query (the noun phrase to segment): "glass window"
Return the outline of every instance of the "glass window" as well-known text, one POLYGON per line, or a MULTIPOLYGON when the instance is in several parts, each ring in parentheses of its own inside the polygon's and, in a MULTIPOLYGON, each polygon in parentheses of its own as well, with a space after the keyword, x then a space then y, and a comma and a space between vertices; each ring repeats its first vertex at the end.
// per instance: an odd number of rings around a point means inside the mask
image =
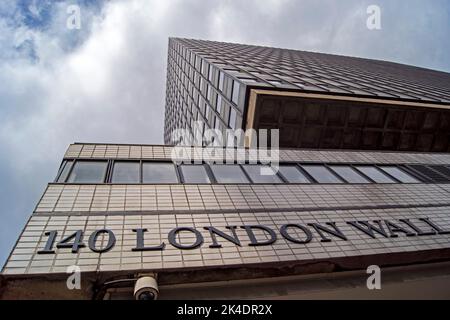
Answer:
POLYGON ((397 179, 403 183, 419 183, 420 181, 405 172, 399 168, 394 166, 380 166, 381 169, 397 179))
POLYGON ((221 113, 222 107, 222 97, 219 93, 217 96, 217 100, 216 109, 219 114, 221 113))
POLYGON ((140 163, 135 161, 132 162, 128 161, 116 161, 113 168, 112 181, 114 183, 140 183, 140 163))
POLYGON ((306 176, 302 173, 300 171, 295 165, 282 165, 279 167, 279 171, 286 180, 291 183, 310 183, 310 182, 306 176))
POLYGON ((178 183, 178 178, 175 170, 175 166, 171 163, 151 162, 145 162, 142 169, 143 173, 143 183, 178 183))
POLYGON ((316 180, 317 182, 322 183, 342 183, 342 181, 333 174, 329 169, 324 166, 320 165, 302 165, 302 168, 316 180))
POLYGON ((232 103, 233 102, 237 105, 238 105, 240 84, 236 81, 233 81, 232 99, 232 103))
POLYGON ((223 91, 224 79, 224 73, 220 71, 219 76, 219 82, 218 87, 220 91, 223 91))
POLYGON ((180 166, 184 181, 184 182, 189 183, 210 183, 210 180, 207 174, 205 167, 202 165, 182 165, 180 166))
POLYGON ((104 179, 107 165, 107 161, 76 161, 69 178, 68 182, 73 183, 100 183, 104 182, 104 179))
POLYGON ((66 180, 73 162, 72 160, 68 161, 64 161, 62 169, 57 181, 58 182, 62 182, 63 184, 66 180))
POLYGON ((371 179, 377 183, 395 183, 395 181, 381 171, 375 167, 371 166, 357 166, 356 168, 371 179))
POLYGON ((282 183, 281 179, 279 178, 274 169, 269 166, 261 165, 243 165, 244 169, 250 177, 253 182, 256 183, 282 183))
POLYGON ((334 171, 341 177, 345 180, 350 183, 371 183, 368 179, 364 177, 350 166, 338 165, 334 165, 336 166, 330 166, 330 168, 334 171))
POLYGON ((239 165, 210 165, 211 169, 218 183, 250 183, 239 165))
POLYGON ((236 123, 236 112, 233 107, 230 107, 230 113, 229 122, 229 126, 231 129, 235 129, 236 123))

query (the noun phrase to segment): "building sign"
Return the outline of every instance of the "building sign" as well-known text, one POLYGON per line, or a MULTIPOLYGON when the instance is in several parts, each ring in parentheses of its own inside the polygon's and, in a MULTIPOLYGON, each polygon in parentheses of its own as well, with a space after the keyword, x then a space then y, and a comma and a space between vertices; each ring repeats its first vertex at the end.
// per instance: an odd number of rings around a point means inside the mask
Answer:
MULTIPOLYGON (((322 242, 330 242, 334 240, 350 241, 336 222, 326 222, 324 223, 315 223, 299 224, 295 223, 283 224, 276 230, 267 226, 256 224, 236 226, 226 226, 224 230, 211 226, 206 226, 202 228, 208 231, 211 242, 209 248, 222 248, 221 241, 228 241, 237 246, 266 246, 274 244, 280 236, 289 242, 306 245, 316 237, 322 242), (235 232, 239 228, 245 230, 247 237, 245 245, 235 232), (265 234, 264 239, 259 235, 265 234)), ((445 230, 430 219, 426 218, 388 220, 356 221, 346 221, 353 229, 370 238, 382 237, 387 238, 397 238, 400 234, 408 237, 442 235, 450 234, 450 230, 445 230)), ((45 233, 47 237, 45 246, 37 254, 55 254, 55 248, 59 249, 70 248, 72 253, 77 253, 79 249, 86 246, 83 237, 88 236, 87 246, 92 251, 98 253, 106 252, 112 249, 117 241, 114 232, 109 229, 98 229, 88 235, 79 230, 57 242, 58 231, 49 231, 45 233), (103 235, 107 240, 99 247, 97 239, 103 235)), ((175 227, 167 235, 168 243, 175 248, 186 250, 200 248, 204 243, 204 237, 200 231, 191 227, 175 227), (180 242, 178 236, 182 233, 190 233, 193 240, 188 244, 180 242)), ((145 228, 131 229, 135 235, 136 245, 131 251, 161 251, 165 249, 167 242, 162 242, 152 246, 144 245, 145 235, 149 231, 145 228)))

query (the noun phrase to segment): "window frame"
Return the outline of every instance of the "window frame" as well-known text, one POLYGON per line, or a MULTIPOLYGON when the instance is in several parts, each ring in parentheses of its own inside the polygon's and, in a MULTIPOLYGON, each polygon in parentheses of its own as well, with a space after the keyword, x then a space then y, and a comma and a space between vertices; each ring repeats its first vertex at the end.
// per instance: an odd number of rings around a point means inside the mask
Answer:
POLYGON ((73 160, 73 162, 69 172, 66 178, 66 184, 103 184, 107 183, 109 176, 110 164, 110 160, 106 159, 91 159, 93 158, 86 159, 82 158, 78 158, 73 160), (101 182, 69 182, 70 177, 72 174, 78 162, 102 162, 106 163, 106 166, 102 177, 101 182))
POLYGON ((388 163, 384 164, 362 163, 352 163, 344 162, 336 163, 283 161, 278 164, 281 166, 293 166, 310 182, 290 182, 279 170, 275 173, 281 181, 280 183, 268 182, 254 182, 243 166, 246 165, 265 165, 260 163, 237 163, 211 164, 204 162, 200 164, 194 164, 185 163, 188 165, 202 165, 210 182, 194 183, 186 182, 182 173, 181 165, 176 164, 169 160, 157 159, 116 158, 115 159, 93 158, 77 158, 69 157, 63 159, 53 183, 58 184, 128 184, 132 185, 143 184, 155 185, 174 184, 194 184, 198 185, 217 184, 266 184, 270 185, 279 184, 324 184, 391 184, 435 184, 440 182, 432 182, 408 168, 408 164, 402 164, 388 163), (79 161, 84 162, 106 162, 106 168, 103 177, 102 182, 68 182, 69 179, 76 165, 79 161), (144 163, 164 163, 171 164, 174 168, 177 182, 144 182, 144 163), (139 162, 139 182, 112 182, 114 168, 116 162, 139 162), (213 165, 231 165, 238 166, 247 181, 230 183, 224 182, 218 182, 212 168, 213 165), (334 176, 341 182, 319 182, 302 167, 304 165, 313 165, 325 167, 334 176), (333 170, 332 166, 346 166, 350 167, 363 177, 369 182, 361 183, 353 183, 349 182, 343 177, 333 170), (379 172, 394 182, 377 182, 358 169, 358 167, 371 167, 376 168, 379 172), (417 180, 417 182, 402 182, 381 168, 384 166, 390 166, 394 167, 417 180), (70 167, 65 180, 58 182, 64 169, 68 164, 70 167))
POLYGON ((111 164, 110 175, 109 179, 109 183, 114 184, 142 184, 143 179, 142 176, 142 167, 143 169, 142 162, 144 161, 140 160, 134 160, 130 159, 124 160, 118 160, 114 159, 111 164), (114 170, 115 164, 119 162, 120 163, 128 162, 129 163, 138 163, 139 167, 138 173, 139 177, 138 182, 113 182, 114 170))

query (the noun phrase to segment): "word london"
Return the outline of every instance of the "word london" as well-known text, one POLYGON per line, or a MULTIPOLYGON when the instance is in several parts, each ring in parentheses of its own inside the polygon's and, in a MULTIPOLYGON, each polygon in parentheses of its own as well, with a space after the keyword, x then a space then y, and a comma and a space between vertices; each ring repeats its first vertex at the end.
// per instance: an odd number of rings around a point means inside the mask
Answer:
MULTIPOLYGON (((389 238, 397 238, 399 234, 410 237, 415 236, 425 236, 450 234, 450 230, 444 230, 428 218, 418 218, 413 221, 409 219, 399 219, 395 222, 388 220, 358 221, 347 221, 346 223, 359 232, 372 238, 382 237, 389 238)), ((211 242, 209 248, 221 248, 222 246, 218 239, 228 241, 238 246, 243 246, 236 232, 237 228, 244 229, 248 237, 248 246, 260 246, 271 245, 277 241, 278 236, 274 229, 263 225, 243 225, 241 226, 227 226, 221 230, 212 226, 206 226, 202 228, 208 231, 211 242)), ((347 237, 335 222, 328 222, 324 223, 311 223, 303 224, 291 223, 282 225, 277 231, 287 241, 298 244, 306 244, 312 241, 314 236, 318 236, 321 242, 330 242, 334 238, 349 241, 347 237)), ((197 229, 190 227, 176 227, 168 233, 168 242, 173 246, 179 249, 194 249, 204 245, 204 237, 197 229), (189 244, 179 242, 179 238, 185 233, 189 234, 189 244)), ((88 242, 89 249, 99 253, 111 250, 117 241, 112 230, 105 229, 94 230, 90 236, 88 242), (97 244, 97 238, 102 235, 108 241, 99 248, 97 244)), ((78 230, 55 244, 57 248, 71 248, 72 253, 77 253, 80 248, 85 247, 82 230, 78 230)), ((145 246, 144 237, 148 230, 144 228, 132 229, 136 236, 136 245, 131 251, 153 251, 165 249, 167 243, 163 242, 155 246, 145 246)), ((45 247, 38 254, 54 254, 54 245, 57 235, 57 231, 49 231, 44 234, 48 237, 45 247)))

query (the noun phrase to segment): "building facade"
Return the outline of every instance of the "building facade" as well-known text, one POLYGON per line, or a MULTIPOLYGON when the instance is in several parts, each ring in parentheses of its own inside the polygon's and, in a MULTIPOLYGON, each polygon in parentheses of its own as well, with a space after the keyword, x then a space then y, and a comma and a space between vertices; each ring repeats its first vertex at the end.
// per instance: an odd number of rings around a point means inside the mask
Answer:
POLYGON ((132 145, 76 143, 68 147, 54 181, 48 184, 2 270, 0 295, 3 299, 26 298, 140 299, 270 298, 450 298, 450 115, 450 74, 385 62, 288 50, 174 38, 169 40, 165 126, 165 145, 132 145), (225 129, 280 129, 277 169, 272 176, 261 174, 265 158, 256 157, 249 148, 239 147, 253 142, 230 136, 225 129), (187 129, 193 136, 198 129, 203 138, 207 129, 223 131, 226 144, 233 138, 234 148, 210 147, 204 138, 200 146, 185 147, 181 163, 171 133, 177 129, 187 129), (382 290, 369 290, 366 285, 368 269, 382 268, 382 290), (224 162, 229 157, 246 161, 224 162))
POLYGON ((183 128, 195 135, 196 129, 203 133, 208 129, 216 129, 224 133, 224 145, 238 144, 225 134, 226 129, 280 129, 280 147, 288 148, 419 151, 430 152, 449 152, 450 112, 450 77, 447 73, 388 62, 350 57, 283 49, 207 41, 172 38, 169 40, 168 57, 165 126, 165 143, 174 143, 171 136, 174 129, 183 128), (193 124, 198 120, 203 124, 199 129, 193 124))

